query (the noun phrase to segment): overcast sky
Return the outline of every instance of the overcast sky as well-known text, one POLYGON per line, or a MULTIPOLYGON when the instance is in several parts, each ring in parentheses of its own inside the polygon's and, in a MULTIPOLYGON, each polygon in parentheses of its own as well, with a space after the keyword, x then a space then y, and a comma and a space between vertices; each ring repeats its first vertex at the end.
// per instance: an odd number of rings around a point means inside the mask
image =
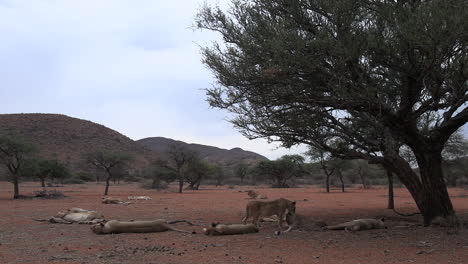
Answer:
MULTIPOLYGON (((301 153, 305 149, 285 150, 261 140, 250 141, 244 138, 225 120, 227 113, 209 107, 203 88, 209 88, 214 82, 212 75, 201 62, 199 45, 209 45, 217 37, 212 33, 191 30, 195 14, 203 2, 194 0, 43 0, 0 0, 0 99, 0 113, 58 113, 99 123, 115 130, 135 140, 147 137, 161 136, 193 143, 206 144, 228 149, 238 147, 256 152, 273 159, 288 153, 301 153)), ((227 0, 207 0, 208 3, 226 5, 227 0)))

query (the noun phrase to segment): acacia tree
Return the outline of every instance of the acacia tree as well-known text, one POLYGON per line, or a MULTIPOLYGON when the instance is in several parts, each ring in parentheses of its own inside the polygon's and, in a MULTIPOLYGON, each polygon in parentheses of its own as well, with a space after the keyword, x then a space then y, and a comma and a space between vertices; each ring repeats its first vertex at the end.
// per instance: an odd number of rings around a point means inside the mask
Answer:
POLYGON ((442 151, 451 134, 468 121, 467 95, 468 83, 468 9, 464 0, 404 1, 387 1, 357 0, 353 1, 325 0, 306 1, 300 0, 236 0, 228 12, 207 6, 201 9, 196 18, 196 27, 218 32, 222 35, 224 47, 218 43, 202 49, 203 61, 214 73, 219 85, 207 90, 208 100, 211 106, 227 110, 235 115, 231 122, 248 138, 267 138, 271 141, 279 141, 286 147, 301 143, 323 148, 337 157, 367 159, 374 163, 386 164, 408 189, 424 218, 424 224, 428 225, 437 216, 455 219, 455 212, 448 194, 442 171, 442 151), (391 142, 398 142, 397 146, 405 145, 414 153, 420 173, 420 178, 391 142), (419 126, 428 116, 436 118, 425 126, 419 126))
POLYGON ((369 165, 367 161, 365 160, 356 160, 357 171, 362 183, 363 189, 369 189, 368 177, 369 173, 369 165))
POLYGON ((329 193, 330 191, 330 177, 333 173, 335 168, 328 165, 330 158, 331 160, 331 155, 322 149, 311 146, 310 145, 308 151, 304 154, 308 156, 313 161, 318 161, 320 165, 326 176, 325 180, 326 192, 329 193))
POLYGON ((46 187, 45 182, 46 178, 55 179, 63 179, 69 176, 70 172, 68 168, 63 164, 57 160, 41 159, 28 159, 21 171, 21 174, 33 176, 39 178, 41 183, 41 187, 46 187))
POLYGON ((274 182, 273 187, 278 188, 288 188, 289 186, 288 182, 294 178, 303 174, 305 169, 303 168, 304 162, 304 158, 299 155, 285 155, 280 158, 276 160, 270 161, 261 161, 255 169, 256 173, 270 177, 274 182))
POLYGON ((20 197, 19 192, 19 183, 20 173, 22 168, 25 164, 30 155, 37 151, 33 145, 26 143, 19 139, 11 137, 4 136, 0 136, 0 163, 6 167, 8 172, 10 181, 14 184, 14 193, 13 198, 16 199, 20 197))
POLYGON ((242 185, 243 181, 247 175, 249 170, 249 165, 245 163, 241 162, 242 163, 237 164, 234 170, 235 170, 235 174, 239 177, 241 181, 240 183, 241 183, 242 185))
POLYGON ((198 190, 201 183, 203 179, 212 174, 215 172, 214 167, 209 164, 209 163, 198 158, 194 158, 189 162, 185 168, 183 173, 184 173, 185 178, 189 185, 186 189, 194 190, 198 190))
POLYGON ((98 152, 89 153, 86 158, 87 162, 97 168, 104 171, 106 174, 106 184, 105 188, 104 195, 108 195, 108 190, 110 185, 110 181, 113 177, 116 168, 120 168, 122 169, 134 158, 130 155, 125 153, 103 152, 100 151, 98 152))
POLYGON ((177 144, 173 144, 169 146, 167 152, 168 160, 169 164, 175 171, 179 180, 179 193, 182 193, 183 189, 184 181, 185 180, 183 170, 191 161, 195 159, 197 154, 193 151, 181 145, 177 144))

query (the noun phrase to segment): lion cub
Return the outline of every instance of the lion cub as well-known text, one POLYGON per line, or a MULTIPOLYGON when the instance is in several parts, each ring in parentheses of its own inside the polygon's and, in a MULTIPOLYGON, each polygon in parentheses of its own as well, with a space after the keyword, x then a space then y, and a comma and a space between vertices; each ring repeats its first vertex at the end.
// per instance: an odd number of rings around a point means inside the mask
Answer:
POLYGON ((296 206, 296 202, 288 200, 283 198, 280 198, 275 200, 269 201, 251 201, 247 204, 246 209, 246 216, 242 219, 242 223, 246 224, 248 219, 252 216, 253 220, 252 223, 257 226, 259 221, 261 217, 268 217, 274 215, 278 215, 278 227, 282 228, 286 212, 295 212, 296 206))
POLYGON ((336 230, 357 231, 362 230, 379 229, 386 228, 384 221, 384 217, 380 219, 360 219, 354 220, 340 224, 336 225, 326 226, 323 228, 326 230, 336 230))

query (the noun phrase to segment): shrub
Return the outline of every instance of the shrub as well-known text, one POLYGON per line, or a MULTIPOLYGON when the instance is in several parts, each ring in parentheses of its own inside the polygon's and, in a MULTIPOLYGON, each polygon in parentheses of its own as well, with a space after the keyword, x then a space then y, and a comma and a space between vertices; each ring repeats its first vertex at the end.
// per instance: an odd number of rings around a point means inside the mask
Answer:
POLYGON ((64 184, 83 184, 87 183, 83 180, 82 179, 73 177, 74 178, 68 178, 63 181, 64 184))
POLYGON ((129 175, 125 177, 124 180, 126 182, 139 182, 143 179, 142 178, 135 175, 129 175))
POLYGON ((62 192, 55 190, 40 190, 42 191, 38 191, 34 192, 34 197, 46 199, 58 199, 66 197, 62 192))
POLYGON ((77 178, 82 180, 83 181, 90 182, 88 181, 93 181, 95 180, 95 176, 93 174, 86 172, 80 172, 76 173, 76 174, 74 178, 77 178))
POLYGON ((141 183, 140 187, 146 189, 150 189, 163 190, 168 188, 168 184, 164 182, 161 181, 159 184, 153 184, 153 182, 152 180, 148 180, 141 183))

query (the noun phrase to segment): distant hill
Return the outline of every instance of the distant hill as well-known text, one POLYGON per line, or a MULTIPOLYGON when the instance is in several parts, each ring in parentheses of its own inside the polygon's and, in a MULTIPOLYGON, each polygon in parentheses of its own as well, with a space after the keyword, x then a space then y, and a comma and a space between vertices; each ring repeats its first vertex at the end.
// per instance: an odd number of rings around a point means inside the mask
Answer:
POLYGON ((138 167, 147 166, 148 162, 149 151, 129 138, 111 129, 99 124, 84 120, 57 114, 2 114, 0 117, 0 135, 14 135, 36 145, 40 150, 40 155, 49 158, 55 158, 64 162, 72 168, 77 168, 83 166, 83 157, 86 153, 96 151, 106 151, 125 152, 131 154, 135 157, 134 167, 138 167))
POLYGON ((241 148, 234 148, 229 150, 216 147, 198 144, 189 144, 184 142, 162 137, 151 137, 138 140, 137 141, 140 145, 157 153, 161 156, 165 156, 168 149, 172 144, 181 145, 198 153, 202 159, 226 167, 231 167, 242 162, 249 164, 255 164, 263 160, 268 160, 267 158, 254 152, 242 150, 241 148))

